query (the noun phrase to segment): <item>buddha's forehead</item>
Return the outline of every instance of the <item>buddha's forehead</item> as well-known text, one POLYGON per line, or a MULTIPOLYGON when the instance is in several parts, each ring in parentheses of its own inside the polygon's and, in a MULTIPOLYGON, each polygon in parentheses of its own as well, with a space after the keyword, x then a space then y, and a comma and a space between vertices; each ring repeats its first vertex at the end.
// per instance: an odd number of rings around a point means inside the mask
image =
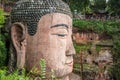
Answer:
POLYGON ((58 13, 50 13, 52 14, 47 14, 41 17, 41 19, 39 21, 38 25, 40 28, 38 29, 44 28, 48 28, 61 27, 62 26, 68 28, 72 28, 72 18, 69 16, 64 14, 58 13))
POLYGON ((47 14, 56 13, 61 13, 69 16, 72 17, 72 15, 68 5, 66 4, 61 0, 21 0, 17 2, 15 6, 14 6, 12 11, 11 13, 11 17, 12 23, 17 22, 24 22, 26 23, 28 28, 28 32, 31 36, 35 34, 37 30, 37 25, 41 17, 47 14))
POLYGON ((72 25, 72 18, 69 16, 65 14, 59 13, 53 13, 49 14, 42 16, 40 20, 39 21, 39 22, 44 20, 44 22, 48 23, 48 22, 52 24, 50 25, 55 24, 61 24, 59 23, 70 24, 71 23, 72 25))

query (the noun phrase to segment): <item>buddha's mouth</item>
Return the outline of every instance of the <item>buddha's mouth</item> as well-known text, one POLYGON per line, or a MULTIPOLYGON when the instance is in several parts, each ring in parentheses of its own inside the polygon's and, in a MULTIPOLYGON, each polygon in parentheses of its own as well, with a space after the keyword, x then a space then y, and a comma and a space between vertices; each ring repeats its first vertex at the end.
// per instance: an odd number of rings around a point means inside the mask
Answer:
POLYGON ((71 67, 73 66, 73 61, 65 63, 67 65, 71 67))

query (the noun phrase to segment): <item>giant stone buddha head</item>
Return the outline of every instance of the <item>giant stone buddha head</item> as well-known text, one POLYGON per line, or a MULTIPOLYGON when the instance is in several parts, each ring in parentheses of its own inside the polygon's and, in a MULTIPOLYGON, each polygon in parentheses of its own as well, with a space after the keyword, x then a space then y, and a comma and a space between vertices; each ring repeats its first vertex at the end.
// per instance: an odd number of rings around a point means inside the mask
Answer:
MULTIPOLYGON (((52 69, 53 70, 54 70, 56 77, 63 78, 63 77, 67 77, 68 74, 72 72, 73 66, 73 54, 75 54, 75 51, 73 45, 71 36, 72 34, 72 15, 68 5, 61 0, 19 0, 13 8, 11 14, 11 20, 12 24, 11 29, 11 36, 12 44, 15 50, 15 52, 17 56, 17 66, 19 69, 25 67, 27 71, 30 71, 34 66, 39 69, 40 69, 40 67, 39 63, 41 59, 45 59, 46 63, 46 68, 48 72, 52 69)), ((70 80, 66 78, 62 80, 70 80)))

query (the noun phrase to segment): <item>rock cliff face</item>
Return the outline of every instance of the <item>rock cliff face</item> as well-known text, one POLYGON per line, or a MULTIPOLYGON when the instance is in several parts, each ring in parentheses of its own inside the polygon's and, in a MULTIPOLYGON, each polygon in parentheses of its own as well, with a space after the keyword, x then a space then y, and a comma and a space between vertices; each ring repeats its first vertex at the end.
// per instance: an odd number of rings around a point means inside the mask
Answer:
POLYGON ((77 42, 75 43, 80 43, 92 41, 98 41, 99 39, 99 35, 97 33, 91 32, 78 32, 73 34, 73 39, 77 42))
POLYGON ((73 40, 77 43, 82 43, 91 42, 95 41, 93 42, 98 41, 100 42, 104 40, 104 41, 108 41, 112 38, 111 37, 104 33, 96 33, 92 31, 86 30, 87 31, 83 31, 77 28, 73 28, 73 40))
MULTIPOLYGON (((95 79, 95 76, 102 74, 100 75, 105 76, 109 74, 107 73, 106 73, 108 68, 107 67, 109 64, 110 66, 113 61, 112 60, 111 50, 113 45, 111 41, 111 38, 105 34, 100 34, 90 31, 81 31, 78 29, 73 29, 73 39, 76 45, 80 46, 81 47, 85 45, 87 46, 91 46, 85 50, 83 50, 83 53, 81 58, 81 52, 82 54, 81 49, 79 53, 78 52, 76 56, 75 54, 74 61, 75 65, 74 66, 74 71, 77 72, 81 72, 81 66, 83 66, 83 76, 85 80, 91 80, 95 79), (82 63, 81 63, 80 59, 82 58, 82 63), (77 64, 79 64, 79 68, 78 66, 76 67, 77 64), (92 74, 95 73, 94 75, 90 75, 88 74, 92 74), (81 64, 83 65, 80 65, 81 64), (93 77, 90 77, 91 76, 93 77)), ((107 78, 105 77, 103 78, 108 79, 108 76, 107 78)))

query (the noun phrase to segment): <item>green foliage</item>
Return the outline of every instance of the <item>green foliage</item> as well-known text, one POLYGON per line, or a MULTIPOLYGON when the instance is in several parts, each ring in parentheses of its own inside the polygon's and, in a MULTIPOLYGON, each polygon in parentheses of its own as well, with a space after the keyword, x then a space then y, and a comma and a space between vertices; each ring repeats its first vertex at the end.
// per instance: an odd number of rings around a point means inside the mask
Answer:
POLYGON ((78 12, 82 12, 86 11, 90 3, 90 1, 88 0, 62 0, 69 4, 70 7, 73 13, 74 10, 77 10, 78 12))
POLYGON ((6 60, 7 56, 7 50, 5 46, 5 37, 4 36, 0 34, 0 67, 5 65, 6 60))
POLYGON ((101 46, 96 46, 96 50, 98 53, 101 49, 101 46))
POLYGON ((120 4, 120 0, 108 0, 108 3, 106 3, 106 0, 62 0, 69 4, 70 7, 73 13, 74 10, 77 10, 78 12, 85 13, 98 12, 102 10, 103 11, 110 12, 108 13, 114 16, 119 15, 120 15, 120 9, 119 8, 120 4))
POLYGON ((107 7, 106 0, 93 0, 93 2, 90 7, 94 12, 99 12, 100 10, 104 10, 105 12, 106 5, 107 7))
POLYGON ((115 40, 114 42, 113 49, 113 53, 112 51, 113 55, 113 59, 115 64, 116 64, 120 63, 120 41, 119 40, 115 40))
POLYGON ((4 22, 5 24, 5 19, 3 10, 1 8, 0 10, 0 28, 3 27, 4 22))
POLYGON ((98 12, 100 10, 105 10, 106 6, 107 6, 106 1, 107 0, 90 0, 92 1, 88 0, 62 0, 69 4, 70 7, 73 13, 74 10, 78 10, 76 11, 83 13, 87 13, 98 12))
POLYGON ((111 78, 112 76, 114 80, 120 80, 120 65, 118 64, 113 65, 109 70, 111 78))
POLYGON ((89 44, 85 45, 81 44, 77 45, 78 44, 74 43, 74 46, 76 53, 80 53, 81 50, 85 50, 83 51, 90 49, 91 45, 89 44))
POLYGON ((114 42, 113 49, 113 53, 112 51, 113 55, 113 59, 115 66, 114 64, 110 70, 111 74, 111 77, 112 75, 115 79, 116 80, 120 80, 120 76, 119 78, 120 72, 120 40, 115 40, 114 42))
POLYGON ((46 62, 43 58, 42 60, 41 58, 40 63, 41 70, 40 74, 42 79, 45 79, 46 77, 46 62))
POLYGON ((51 77, 49 79, 45 76, 47 76, 46 67, 46 61, 43 59, 41 59, 40 62, 40 68, 41 66, 40 71, 39 73, 38 72, 37 73, 38 69, 34 67, 33 68, 28 74, 24 73, 26 72, 24 68, 22 71, 22 75, 18 75, 18 70, 17 70, 12 73, 8 75, 6 75, 7 71, 7 69, 5 68, 1 68, 0 71, 0 80, 61 80, 61 79, 56 78, 55 73, 54 75, 54 70, 51 70, 51 74, 49 76, 51 77), (34 73, 33 74, 34 77, 31 77, 30 73, 34 73), (36 74, 39 74, 40 74, 40 76, 36 76, 36 74), (34 72, 33 70, 34 68, 34 72))
POLYGON ((87 30, 99 33, 105 33, 112 36, 113 35, 114 35, 119 32, 117 31, 120 30, 120 20, 109 20, 107 21, 108 20, 104 21, 88 20, 80 20, 74 19, 73 22, 73 26, 79 28, 81 30, 87 30))
POLYGON ((40 75, 39 79, 44 80, 58 80, 60 79, 57 79, 54 73, 55 73, 53 69, 51 70, 50 77, 49 79, 46 78, 47 75, 45 74, 47 73, 46 70, 46 63, 45 59, 41 59, 40 62, 40 67, 41 67, 40 71, 40 75))
POLYGON ((6 42, 6 34, 1 33, 1 27, 2 29, 5 22, 5 19, 3 10, 1 8, 0 10, 0 67, 3 66, 5 66, 6 62, 7 55, 6 42))
POLYGON ((6 74, 7 71, 5 70, 0 70, 0 80, 32 80, 30 78, 25 76, 25 75, 25 71, 23 71, 24 74, 22 75, 18 75, 18 71, 15 71, 13 74, 7 75, 6 74))
POLYGON ((116 16, 116 15, 120 15, 120 9, 119 8, 120 4, 120 0, 109 0, 108 3, 107 9, 111 15, 116 16))

